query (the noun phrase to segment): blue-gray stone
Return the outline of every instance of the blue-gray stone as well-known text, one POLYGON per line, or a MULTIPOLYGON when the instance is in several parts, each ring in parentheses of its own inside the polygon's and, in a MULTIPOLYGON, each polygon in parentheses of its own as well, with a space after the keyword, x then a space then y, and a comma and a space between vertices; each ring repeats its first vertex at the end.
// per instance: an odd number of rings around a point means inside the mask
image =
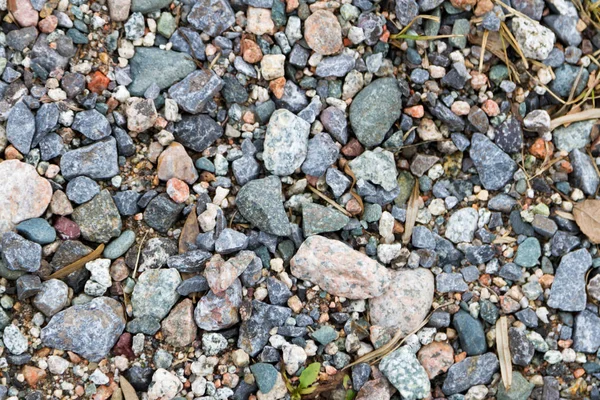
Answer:
POLYGON ((442 273, 436 276, 436 289, 440 292, 444 293, 453 292, 464 292, 468 290, 468 286, 464 280, 462 274, 458 273, 442 273))
POLYGON ((88 110, 77 113, 74 119, 72 126, 73 129, 81 133, 88 138, 92 140, 99 140, 111 135, 111 127, 106 117, 94 109, 91 110, 88 110))
POLYGON ((27 105, 23 101, 19 101, 10 111, 6 125, 6 136, 9 142, 20 152, 25 155, 30 151, 35 132, 35 119, 33 114, 27 105))
POLYGON ((167 7, 173 0, 132 0, 131 5, 131 11, 134 12, 148 13, 158 11, 163 8, 167 7))
POLYGON ((573 348, 575 351, 587 353, 596 353, 600 347, 600 317, 595 313, 594 313, 589 310, 584 310, 575 317, 575 323, 573 333, 573 348))
POLYGON ((40 106, 36 114, 35 123, 36 131, 32 141, 31 147, 36 147, 48 133, 50 133, 58 123, 59 113, 58 106, 54 103, 45 103, 40 106))
POLYGON ((316 76, 324 78, 329 77, 343 77, 349 72, 354 69, 355 63, 354 57, 348 54, 341 54, 336 56, 326 57, 317 65, 315 72, 316 76))
POLYGON ((512 383, 509 390, 505 389, 503 381, 499 382, 498 388, 497 399, 500 400, 525 400, 529 399, 535 385, 524 378, 520 372, 514 371, 512 373, 512 383))
POLYGON ((326 325, 313 332, 311 335, 313 339, 314 339, 322 345, 326 345, 332 342, 337 339, 338 335, 336 331, 332 326, 326 325))
POLYGON ((569 155, 570 160, 573 167, 573 171, 570 175, 572 184, 576 187, 580 188, 585 194, 594 196, 600 184, 600 178, 593 161, 585 152, 575 148, 569 155))
POLYGON ((328 133, 320 132, 308 141, 308 148, 306 158, 301 168, 305 174, 316 177, 320 177, 326 172, 329 167, 337 161, 339 154, 339 148, 328 133))
POLYGON ((499 211, 505 213, 510 213, 515 206, 516 206, 517 202, 513 197, 503 193, 501 193, 489 199, 488 206, 489 210, 495 211, 499 211))
POLYGON ((193 293, 202 292, 209 290, 208 282, 204 276, 200 275, 196 275, 181 282, 178 286, 176 290, 181 296, 187 296, 193 293))
POLYGON ((250 366, 250 369, 257 383, 259 390, 264 394, 268 394, 272 389, 277 381, 278 373, 277 369, 273 365, 265 363, 257 363, 250 366))
POLYGON ((120 214, 124 216, 129 216, 137 214, 140 210, 140 209, 137 203, 142 195, 134 190, 118 191, 113 197, 113 201, 114 201, 118 209, 120 214))
POLYGON ((517 170, 517 165, 511 158, 485 136, 476 132, 472 137, 470 153, 471 158, 478 172, 481 181, 484 187, 489 190, 499 190, 511 180, 515 171, 517 170))
POLYGON ((223 135, 223 128, 216 121, 206 114, 201 114, 197 115, 185 115, 176 125, 174 135, 178 142, 191 149, 197 152, 202 152, 223 135))
POLYGON ((519 266, 528 268, 536 266, 539 262, 539 258, 541 257, 541 247, 539 241, 535 238, 531 237, 524 240, 518 247, 516 256, 514 262, 519 266))
POLYGON ((273 277, 269 277, 267 280, 267 287, 269 298, 270 303, 274 305, 284 306, 292 295, 292 293, 289 289, 284 283, 277 279, 273 277))
POLYGON ((124 230, 120 236, 109 243, 105 248, 103 252, 103 257, 114 260, 126 253, 129 248, 135 243, 135 232, 128 230, 124 230))
POLYGON ((179 27, 171 36, 169 41, 172 43, 172 50, 189 54, 191 56, 196 59, 203 61, 207 58, 205 53, 206 47, 201 38, 199 33, 192 29, 187 27, 179 27))
POLYGON ((281 183, 278 177, 270 176, 265 178, 254 180, 248 183, 241 188, 236 198, 236 203, 241 215, 259 229, 268 233, 279 236, 286 236, 290 234, 291 227, 287 215, 283 206, 283 196, 281 192, 281 183))
POLYGON ((563 15, 549 15, 544 18, 544 22, 566 46, 579 46, 582 40, 581 34, 577 28, 579 18, 577 16, 563 15))
POLYGON ((193 6, 187 17, 188 22, 195 28, 213 37, 217 36, 234 24, 235 20, 235 16, 230 4, 227 0, 199 0, 193 6))
MULTIPOLYGON (((564 99, 568 98, 578 76, 579 75, 580 67, 571 65, 566 63, 554 70, 555 78, 551 83, 549 87, 554 93, 564 99)), ((584 67, 579 80, 574 95, 577 96, 585 89, 589 76, 589 72, 584 67)))
POLYGON ((304 235, 306 236, 328 232, 334 232, 339 230, 348 224, 350 218, 336 210, 313 203, 307 203, 302 206, 303 227, 304 235))
POLYGON ((3 233, 1 241, 2 258, 7 268, 12 271, 18 271, 35 272, 41 267, 42 250, 41 245, 32 241, 30 241, 11 231, 3 233))
POLYGON ((66 152, 61 158, 60 162, 61 172, 65 179, 70 180, 79 176, 86 176, 93 179, 107 179, 111 178, 119 173, 118 157, 115 139, 110 137, 90 145, 66 152))
POLYGON ((196 70, 189 74, 181 81, 172 86, 169 90, 169 95, 183 110, 193 114, 197 114, 204 110, 205 105, 222 89, 224 84, 222 79, 210 70, 196 70))
POLYGON ((474 318, 468 313, 462 310, 454 315, 453 322, 453 326, 457 331, 460 341, 462 349, 470 356, 484 354, 487 350, 487 345, 485 333, 482 325, 480 321, 474 318))
POLYGON ((20 223, 15 227, 18 233, 27 239, 42 245, 48 244, 54 242, 56 239, 56 231, 44 218, 33 218, 20 223))
POLYGON ((589 253, 586 249, 580 249, 563 256, 556 271, 554 279, 547 304, 551 307, 564 311, 574 312, 584 310, 586 305, 585 275, 592 264, 592 259, 589 253))
POLYGON ((161 194, 161 195, 154 197, 150 202, 144 212, 144 221, 151 227, 159 232, 166 233, 172 225, 176 222, 179 215, 185 207, 185 204, 179 204, 172 201, 167 194, 161 194))
POLYGON ((86 202, 92 199, 96 195, 100 192, 100 186, 93 180, 85 176, 79 176, 68 182, 66 189, 66 194, 69 200, 77 204, 81 204, 86 202))
POLYGON ((513 364, 521 366, 528 366, 535 353, 535 349, 533 345, 526 336, 525 331, 514 328, 511 327, 508 331, 509 346, 513 364))
POLYGON ((563 126, 556 128, 553 132, 553 141, 557 149, 569 152, 586 147, 591 142, 590 133, 595 123, 592 119, 588 121, 584 121, 572 123, 565 127, 563 126))
POLYGON ((334 168, 329 168, 327 171, 325 176, 327 185, 330 187, 335 197, 339 197, 349 188, 351 183, 349 178, 346 177, 344 173, 334 168))
POLYGON ((229 254, 237 252, 246 248, 248 244, 248 237, 243 233, 229 228, 225 228, 218 237, 215 242, 215 251, 220 254, 229 254))
POLYGON ((470 388, 477 385, 485 385, 490 383, 494 374, 499 370, 499 364, 497 356, 493 353, 487 353, 480 356, 468 357, 462 361, 451 366, 449 369, 441 390, 447 395, 451 395, 467 391, 470 388))
POLYGON ((435 249, 436 245, 436 240, 434 235, 427 227, 420 225, 414 227, 412 237, 412 245, 417 248, 422 249, 435 249))

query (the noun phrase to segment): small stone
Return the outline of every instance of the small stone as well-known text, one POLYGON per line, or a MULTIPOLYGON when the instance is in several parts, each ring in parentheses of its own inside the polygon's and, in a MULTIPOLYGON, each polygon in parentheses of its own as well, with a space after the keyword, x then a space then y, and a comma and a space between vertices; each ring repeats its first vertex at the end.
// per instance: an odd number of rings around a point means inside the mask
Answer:
POLYGON ((197 115, 186 115, 176 124, 175 135, 176 140, 186 147, 198 152, 202 152, 223 135, 223 128, 214 119, 207 115, 201 114, 197 115))
POLYGON ((283 176, 290 175, 298 168, 302 165, 306 157, 310 125, 305 121, 286 110, 277 110, 272 115, 268 125, 265 139, 263 156, 266 168, 274 174, 283 176))
POLYGON ((343 48, 342 37, 342 29, 335 15, 329 11, 323 10, 317 10, 306 19, 304 23, 304 37, 309 47, 321 55, 329 55, 337 53, 343 48))
POLYGON ((581 122, 575 122, 565 127, 562 126, 555 129, 552 134, 554 144, 558 150, 562 150, 568 152, 585 147, 591 142, 590 134, 594 124, 593 121, 583 121, 581 122))
POLYGON ((111 238, 120 236, 122 224, 119 212, 111 196, 109 191, 105 189, 90 201, 76 208, 73 213, 73 218, 79 227, 81 231, 82 236, 87 240, 99 243, 105 243, 109 242, 111 238))
POLYGON ((547 304, 551 307, 570 312, 581 311, 585 309, 586 302, 585 283, 585 276, 587 271, 592 264, 591 256, 587 250, 582 249, 567 254, 563 256, 557 269, 551 289, 547 304))
POLYGON ((217 36, 234 24, 235 20, 234 13, 229 3, 224 0, 202 0, 195 3, 188 15, 187 20, 193 27, 213 37, 217 36))
POLYGON ((448 221, 446 228, 445 237, 454 243, 466 242, 470 243, 473 239, 476 228, 477 230, 478 215, 477 211, 471 208, 463 208, 452 214, 448 221))
POLYGON ((111 135, 111 128, 109 123, 105 116, 95 110, 86 110, 76 114, 72 127, 75 130, 81 133, 88 138, 92 140, 99 140, 111 135))
POLYGON ((554 46, 556 39, 554 33, 547 28, 532 20, 520 17, 516 17, 512 19, 512 31, 525 57, 532 58, 541 61, 545 60, 554 46))
POLYGON ((323 175, 331 165, 335 163, 339 155, 339 148, 327 133, 321 132, 316 135, 308 141, 307 152, 306 158, 302 165, 302 171, 306 174, 312 176, 319 177, 323 175))
POLYGON ((109 259, 114 260, 126 253, 129 249, 135 242, 135 234, 132 230, 127 230, 122 232, 120 236, 112 241, 106 246, 104 251, 103 256, 109 259))
POLYGON ((112 284, 112 281, 109 270, 111 263, 109 259, 97 259, 86 263, 85 267, 90 273, 90 278, 86 283, 84 290, 87 295, 95 297, 102 296, 112 284))
MULTIPOLYGON (((130 61, 132 83, 127 87, 132 96, 142 96, 147 89, 154 83, 162 90, 170 87, 176 82, 184 78, 192 72, 196 70, 196 65, 188 54, 174 51, 168 51, 162 50, 156 47, 136 47, 134 56, 130 61)), ((135 11, 135 1, 131 10, 135 11)))
POLYGON ((520 266, 530 268, 528 267, 533 267, 538 264, 541 253, 541 249, 539 241, 535 238, 528 238, 519 245, 515 259, 515 263, 520 266))
POLYGON ((305 236, 306 236, 328 232, 334 232, 343 228, 349 221, 348 217, 335 210, 312 203, 303 204, 302 211, 303 230, 305 236))
POLYGON ((24 102, 20 101, 10 111, 6 125, 6 136, 9 142, 20 152, 27 155, 30 151, 35 132, 35 119, 33 114, 24 102))
POLYGON ((457 330, 462 348, 469 356, 484 354, 487 350, 487 344, 484 331, 481 322, 474 318, 469 314, 463 311, 459 311, 453 318, 453 327, 457 330))
POLYGON ((442 391, 447 395, 451 395, 463 392, 476 385, 486 385, 490 383, 493 376, 500 368, 497 356, 493 353, 486 353, 480 356, 468 357, 462 361, 451 366, 444 381, 442 391))
POLYGON ((108 0, 109 15, 112 21, 118 22, 122 22, 127 20, 131 6, 131 0, 108 0))
POLYGON ((44 218, 33 218, 20 223, 16 227, 17 232, 23 237, 36 243, 43 245, 51 243, 56 240, 56 232, 44 218))
POLYGON ((359 141, 367 147, 371 147, 379 145, 383 140, 386 133, 400 116, 401 110, 401 93, 395 78, 382 78, 376 80, 358 93, 354 99, 350 107, 349 114, 351 126, 359 141))
POLYGON ((152 382, 148 390, 148 396, 149 400, 174 399, 177 394, 183 389, 183 385, 176 375, 164 369, 160 368, 153 373, 152 382))
POLYGON ((458 273, 442 273, 436 277, 436 289, 440 292, 444 293, 455 292, 464 292, 468 290, 468 286, 464 280, 462 274, 458 273))
POLYGON ((474 164, 477 169, 479 176, 484 187, 488 190, 496 190, 500 189, 512 179, 513 175, 517 168, 516 163, 505 153, 485 136, 481 134, 475 133, 472 138, 470 154, 474 164))
POLYGON ((158 231, 164 233, 168 231, 170 227, 174 224, 185 206, 185 204, 178 204, 170 200, 167 194, 163 194, 153 198, 148 205, 144 213, 144 220, 149 226, 158 231))
POLYGON ((26 352, 28 348, 28 343, 27 339, 21 332, 17 326, 11 324, 4 328, 3 336, 3 340, 4 344, 9 352, 15 355, 20 355, 26 352))
POLYGON ((175 100, 182 109, 192 114, 198 114, 203 110, 207 102, 217 93, 223 88, 223 81, 215 74, 211 71, 197 70, 191 73, 180 82, 172 86, 169 90, 170 97, 175 100))
POLYGON ((262 363, 257 363, 250 366, 250 369, 255 379, 259 389, 263 393, 269 393, 274 387, 276 383, 278 377, 278 373, 277 369, 270 364, 262 363))
POLYGON ((578 187, 586 194, 591 195, 595 194, 600 184, 600 178, 593 161, 585 152, 575 148, 569 155, 570 160, 573 167, 572 179, 574 186, 578 187))
POLYGON ((290 225, 287 216, 283 207, 283 196, 281 192, 281 182, 277 177, 272 176, 255 180, 248 183, 241 188, 236 198, 236 203, 239 211, 245 218, 261 230, 268 233, 279 236, 287 236, 290 232, 290 225))
POLYGON ((42 251, 40 244, 27 240, 19 235, 12 232, 5 232, 2 236, 1 244, 2 252, 2 259, 9 270, 16 271, 36 272, 40 268, 41 262, 42 251))
POLYGON ((181 283, 181 277, 177 270, 171 268, 167 269, 147 270, 141 274, 131 296, 131 303, 133 310, 133 314, 136 318, 145 317, 151 317, 159 321, 163 319, 169 312, 180 296, 176 291, 177 286, 181 283))
POLYGON ((415 355, 409 348, 405 346, 385 356, 381 361, 379 367, 382 373, 399 392, 402 398, 409 400, 422 399, 430 396, 431 389, 429 379, 425 370, 418 361, 415 355))
POLYGON ((242 233, 229 228, 225 228, 221 233, 215 242, 215 251, 220 254, 229 254, 237 252, 246 248, 248 244, 248 237, 242 233))
POLYGON ((93 362, 98 362, 107 355, 125 328, 125 321, 121 306, 117 301, 106 297, 99 297, 86 304, 73 306, 55 315, 50 321, 47 326, 42 329, 41 338, 44 345, 62 350, 70 350, 84 357, 93 362), (87 322, 81 325, 82 320, 87 322))
POLYGON ((354 160, 350 161, 349 165, 357 179, 363 179, 381 186, 384 190, 391 191, 397 187, 396 176, 397 178, 397 169, 394 161, 394 157, 392 153, 386 150, 378 152, 370 151, 366 151, 354 160))
POLYGON ((418 359, 425 370, 430 380, 441 374, 446 372, 454 363, 454 350, 450 344, 441 342, 433 342, 424 346, 418 351, 418 359))
POLYGON ((196 339, 197 331, 197 327, 194 320, 193 313, 194 307, 191 299, 185 299, 175 306, 163 321, 161 326, 161 330, 166 342, 167 343, 173 346, 180 347, 184 347, 190 344, 196 339))
POLYGON ((499 382, 498 392, 497 396, 498 400, 524 400, 529 398, 535 386, 533 383, 531 383, 524 378, 521 373, 514 371, 512 373, 512 384, 508 390, 504 386, 503 382, 499 382))
POLYGON ((380 296, 390 281, 390 272, 373 260, 338 241, 315 235, 307 238, 290 262, 292 274, 300 279, 307 280, 320 285, 322 289, 334 295, 355 299, 362 299, 380 296))
POLYGON ((215 331, 228 328, 239 322, 238 310, 242 302, 242 290, 240 281, 237 279, 224 291, 216 294, 211 290, 199 300, 194 313, 194 318, 199 328, 209 331, 215 331))
POLYGON ((86 176, 93 179, 107 179, 111 178, 119 173, 118 158, 116 143, 115 138, 107 138, 93 144, 73 150, 67 152, 61 157, 60 164, 61 171, 65 179, 70 180, 79 176, 86 176))
POLYGON ((100 188, 98 184, 93 180, 89 178, 84 176, 80 176, 68 182, 66 190, 66 194, 69 200, 77 204, 82 204, 92 199, 96 195, 100 192, 100 188))
POLYGON ((594 313, 588 310, 584 310, 575 317, 575 321, 573 333, 573 348, 575 351, 587 353, 596 353, 600 346, 600 317, 594 313))

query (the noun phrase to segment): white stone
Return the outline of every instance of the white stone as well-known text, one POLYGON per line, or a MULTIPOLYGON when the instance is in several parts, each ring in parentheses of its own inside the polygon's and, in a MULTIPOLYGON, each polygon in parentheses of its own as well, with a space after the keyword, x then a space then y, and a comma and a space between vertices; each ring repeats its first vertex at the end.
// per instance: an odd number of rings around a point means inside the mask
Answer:
POLYGON ((513 33, 525 57, 541 61, 545 60, 554 46, 556 39, 555 35, 551 30, 532 20, 520 17, 514 17, 512 20, 512 27, 513 33))
POLYGON ((27 339, 21 332, 18 327, 10 323, 4 330, 3 338, 4 344, 11 353, 15 355, 20 355, 26 352, 28 347, 27 339))
POLYGON ((57 375, 62 375, 68 368, 70 364, 69 361, 59 356, 52 355, 48 357, 48 368, 51 373, 57 375))
POLYGON ((163 368, 156 370, 152 378, 152 383, 148 391, 148 398, 151 400, 170 400, 174 398, 183 387, 183 386, 178 377, 163 368))
POLYGON ((109 383, 109 378, 99 369, 101 368, 96 368, 96 369, 90 376, 90 381, 97 385, 104 385, 108 383, 109 383))
POLYGON ((299 346, 291 344, 286 344, 282 346, 283 354, 283 359, 285 366, 286 372, 290 375, 295 374, 302 365, 303 365, 307 358, 307 356, 303 348, 299 346))
POLYGON ((389 244, 393 243, 395 239, 393 231, 394 225, 395 220, 391 213, 384 211, 381 216, 379 223, 379 233, 382 237, 383 243, 385 244, 389 244))
POLYGON ((264 55, 261 61, 261 74, 265 80, 273 80, 284 76, 285 55, 281 54, 273 54, 271 55, 264 55))
POLYGON ((109 268, 111 263, 110 259, 97 259, 87 263, 86 268, 91 274, 90 279, 85 283, 84 292, 89 295, 97 297, 103 295, 112 284, 109 268))
POLYGON ((380 261, 385 264, 389 264, 393 260, 401 255, 402 245, 399 243, 392 244, 382 244, 378 245, 377 250, 377 256, 380 261))

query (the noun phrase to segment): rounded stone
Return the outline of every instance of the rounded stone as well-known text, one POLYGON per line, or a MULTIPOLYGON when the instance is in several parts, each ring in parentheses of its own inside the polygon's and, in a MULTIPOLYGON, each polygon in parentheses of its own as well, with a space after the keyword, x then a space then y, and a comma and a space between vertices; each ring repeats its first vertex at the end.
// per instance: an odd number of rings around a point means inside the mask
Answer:
POLYGON ((317 10, 306 19, 304 29, 304 36, 307 43, 311 49, 322 55, 330 55, 338 52, 343 49, 342 32, 341 27, 336 17, 332 12, 324 10, 317 10))

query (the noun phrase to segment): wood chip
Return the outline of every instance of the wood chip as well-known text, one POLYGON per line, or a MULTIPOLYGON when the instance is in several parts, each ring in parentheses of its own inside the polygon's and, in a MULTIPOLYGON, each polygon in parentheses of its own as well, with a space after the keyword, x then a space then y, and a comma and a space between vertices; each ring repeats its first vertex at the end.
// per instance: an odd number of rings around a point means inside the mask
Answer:
POLYGON ((130 384, 121 374, 119 378, 120 380, 120 386, 123 393, 123 396, 124 400, 139 400, 135 390, 131 384, 130 384))
POLYGON ((55 279, 61 279, 68 276, 73 272, 78 270, 83 267, 86 263, 94 260, 100 257, 104 249, 104 244, 100 244, 94 251, 78 260, 57 271, 46 278, 44 280, 55 279))
POLYGON ((200 232, 198 224, 197 219, 196 207, 192 207, 192 209, 188 216, 180 234, 179 243, 178 249, 180 254, 187 252, 190 248, 190 244, 194 244, 196 239, 200 232))
POLYGON ((591 242, 596 244, 600 243, 600 200, 593 200, 589 199, 574 205, 573 214, 577 224, 581 230, 588 238, 591 242))

